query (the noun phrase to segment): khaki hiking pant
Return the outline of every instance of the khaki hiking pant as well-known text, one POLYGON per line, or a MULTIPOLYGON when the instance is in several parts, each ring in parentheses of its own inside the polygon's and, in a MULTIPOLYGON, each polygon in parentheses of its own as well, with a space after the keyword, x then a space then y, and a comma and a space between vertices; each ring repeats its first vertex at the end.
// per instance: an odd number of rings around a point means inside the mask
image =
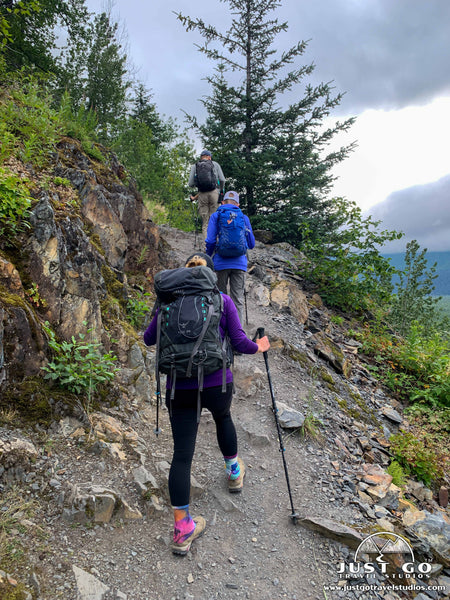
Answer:
POLYGON ((211 191, 198 193, 198 208, 199 214, 202 220, 202 235, 201 248, 204 252, 205 248, 205 241, 207 233, 207 228, 209 220, 212 214, 216 211, 218 207, 219 189, 215 188, 217 189, 211 191))

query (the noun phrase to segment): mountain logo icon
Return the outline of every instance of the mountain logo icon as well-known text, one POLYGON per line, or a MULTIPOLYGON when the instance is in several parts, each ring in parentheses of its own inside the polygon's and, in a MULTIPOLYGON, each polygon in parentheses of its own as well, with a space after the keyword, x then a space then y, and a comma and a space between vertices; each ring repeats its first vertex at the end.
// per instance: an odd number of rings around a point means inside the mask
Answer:
POLYGON ((395 533, 382 531, 371 535, 364 539, 356 550, 354 561, 355 563, 359 560, 363 562, 361 558, 363 554, 377 554, 376 562, 381 563, 387 563, 384 559, 384 554, 398 554, 405 555, 405 562, 414 562, 414 554, 412 549, 408 542, 402 537, 395 533))

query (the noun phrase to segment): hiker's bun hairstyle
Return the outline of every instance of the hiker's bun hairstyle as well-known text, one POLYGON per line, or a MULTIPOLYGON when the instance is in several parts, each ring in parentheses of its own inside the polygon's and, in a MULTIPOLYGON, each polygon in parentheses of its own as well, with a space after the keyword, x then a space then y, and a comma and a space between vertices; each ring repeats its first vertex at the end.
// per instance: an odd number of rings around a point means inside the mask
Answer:
POLYGON ((190 268, 198 266, 205 266, 209 268, 214 271, 214 264, 210 256, 201 252, 199 252, 192 255, 186 260, 185 267, 190 268))
POLYGON ((190 268, 198 266, 207 266, 206 260, 200 257, 196 256, 194 256, 187 262, 185 266, 188 268, 190 268))

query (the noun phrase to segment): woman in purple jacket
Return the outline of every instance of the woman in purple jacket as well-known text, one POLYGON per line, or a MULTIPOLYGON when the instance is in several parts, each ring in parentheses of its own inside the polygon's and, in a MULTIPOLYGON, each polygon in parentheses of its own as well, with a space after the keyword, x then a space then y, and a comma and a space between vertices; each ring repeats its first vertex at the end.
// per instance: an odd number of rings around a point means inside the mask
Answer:
MULTIPOLYGON (((194 453, 198 427, 197 414, 197 403, 198 385, 197 378, 184 379, 177 378, 174 399, 170 400, 171 411, 171 424, 174 447, 173 456, 169 476, 169 492, 175 520, 173 541, 171 547, 173 553, 184 555, 189 551, 192 542, 203 533, 206 525, 205 519, 200 516, 192 518, 189 511, 191 466, 194 453)), ((207 409, 212 413, 216 426, 218 444, 223 455, 228 479, 228 488, 230 492, 238 492, 242 490, 245 471, 245 466, 238 454, 236 430, 230 412, 232 399, 233 377, 231 370, 227 368, 226 379, 226 393, 222 392, 222 369, 205 376, 201 396, 201 407, 207 409)), ((249 339, 242 328, 235 305, 229 296, 223 294, 224 307, 219 327, 223 339, 227 333, 234 351, 244 354, 253 354, 269 350, 270 344, 266 336, 254 342, 249 339)), ((197 253, 187 260, 185 267, 206 266, 214 270, 214 266, 210 257, 203 253, 197 253)), ((144 334, 144 341, 148 346, 156 344, 157 315, 156 314, 144 334)), ((166 393, 166 405, 169 401, 169 393, 166 393)))

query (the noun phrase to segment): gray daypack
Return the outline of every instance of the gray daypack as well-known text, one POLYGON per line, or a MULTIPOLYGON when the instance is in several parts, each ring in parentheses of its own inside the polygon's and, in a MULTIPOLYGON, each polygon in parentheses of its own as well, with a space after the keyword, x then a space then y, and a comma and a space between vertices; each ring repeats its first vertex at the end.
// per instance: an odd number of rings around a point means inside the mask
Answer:
POLYGON ((196 163, 195 174, 195 182, 197 187, 200 192, 206 192, 211 191, 216 189, 217 185, 217 178, 214 171, 214 165, 212 160, 201 160, 196 163))
POLYGON ((191 268, 181 268, 162 271, 155 276, 154 285, 157 298, 156 306, 158 310, 157 320, 156 359, 155 370, 159 389, 159 373, 165 373, 170 377, 171 387, 170 400, 174 397, 177 377, 186 378, 196 377, 198 382, 199 418, 200 414, 200 393, 203 389, 203 377, 222 368, 222 391, 226 392, 226 370, 230 363, 227 351, 227 340, 222 340, 219 325, 223 310, 223 298, 217 287, 217 275, 205 265, 191 268))

